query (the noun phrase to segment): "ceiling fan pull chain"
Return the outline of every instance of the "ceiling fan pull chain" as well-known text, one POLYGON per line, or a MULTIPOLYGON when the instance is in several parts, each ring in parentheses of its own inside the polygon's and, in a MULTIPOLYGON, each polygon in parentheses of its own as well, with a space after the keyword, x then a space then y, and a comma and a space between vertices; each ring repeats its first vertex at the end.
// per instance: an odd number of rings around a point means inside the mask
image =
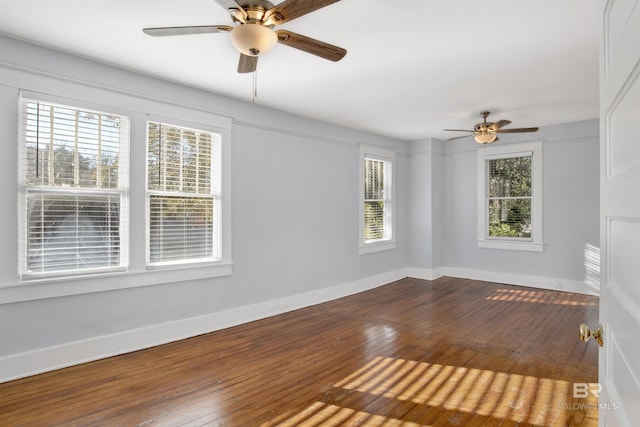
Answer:
POLYGON ((252 104, 255 105, 255 99, 257 96, 257 68, 253 73, 253 85, 252 100, 252 104))

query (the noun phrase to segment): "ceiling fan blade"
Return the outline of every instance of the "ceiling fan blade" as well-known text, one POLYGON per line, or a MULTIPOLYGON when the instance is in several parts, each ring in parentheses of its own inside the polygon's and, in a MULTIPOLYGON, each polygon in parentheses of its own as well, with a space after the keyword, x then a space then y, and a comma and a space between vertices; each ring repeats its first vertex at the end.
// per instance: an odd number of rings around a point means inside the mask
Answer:
POLYGON ((462 135, 464 136, 460 136, 446 139, 445 141, 450 141, 458 139, 465 138, 473 135, 462 135))
POLYGON ((239 3, 234 0, 215 0, 218 4, 228 12, 236 20, 241 23, 245 23, 249 14, 246 11, 239 3))
POLYGON ((242 6, 237 2, 234 0, 215 0, 216 4, 217 3, 223 8, 228 11, 230 10, 228 9, 240 9, 244 10, 242 6))
POLYGON ((492 125, 493 128, 498 129, 505 126, 511 124, 509 123, 513 123, 509 120, 499 120, 492 125))
POLYGON ((314 39, 295 33, 285 30, 278 30, 276 32, 278 36, 278 42, 280 43, 306 52, 335 62, 343 58, 347 52, 345 49, 314 39))
POLYGON ((476 131, 472 130, 468 130, 452 129, 443 129, 443 131, 450 131, 467 132, 472 132, 472 133, 476 131))
POLYGON ((538 131, 538 127, 531 127, 529 128, 523 128, 503 129, 499 129, 495 132, 500 133, 519 133, 532 132, 536 132, 538 131))
POLYGON ((241 53, 238 66, 238 73, 250 73, 256 71, 257 67, 258 60, 258 56, 253 56, 245 55, 241 53))
POLYGON ((279 25, 319 9, 337 2, 340 0, 286 0, 281 3, 268 10, 266 14, 265 20, 274 25, 279 25))
POLYGON ((231 31, 233 27, 226 25, 207 25, 203 26, 190 26, 168 27, 148 28, 144 28, 142 31, 146 34, 152 36, 171 36, 180 35, 199 34, 212 33, 227 32, 231 31))

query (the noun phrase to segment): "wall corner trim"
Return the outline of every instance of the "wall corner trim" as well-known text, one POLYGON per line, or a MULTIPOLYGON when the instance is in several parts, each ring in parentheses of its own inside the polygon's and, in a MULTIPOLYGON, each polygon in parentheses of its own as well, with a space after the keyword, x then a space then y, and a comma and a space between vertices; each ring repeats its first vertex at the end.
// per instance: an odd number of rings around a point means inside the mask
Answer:
POLYGON ((426 280, 435 280, 445 275, 443 267, 437 268, 428 268, 410 267, 406 267, 405 270, 406 274, 405 275, 409 277, 426 280))

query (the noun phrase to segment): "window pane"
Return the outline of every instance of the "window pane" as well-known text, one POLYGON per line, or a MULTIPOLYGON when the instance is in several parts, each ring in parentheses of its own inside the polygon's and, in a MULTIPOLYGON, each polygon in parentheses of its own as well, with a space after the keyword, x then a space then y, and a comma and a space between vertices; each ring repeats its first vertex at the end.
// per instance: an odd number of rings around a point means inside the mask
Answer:
POLYGON ((104 195, 50 194, 29 191, 27 195, 28 212, 27 231, 27 271, 32 273, 71 270, 116 266, 120 264, 120 194, 104 195))
POLYGON ((489 200, 488 212, 489 222, 489 236, 494 237, 514 237, 527 238, 531 237, 531 198, 525 198, 523 199, 495 199, 489 200))
POLYGON ((213 198, 197 197, 160 196, 151 195, 150 200, 150 261, 153 263, 192 259, 210 259, 213 255, 213 209, 214 203, 213 198))
POLYGON ((25 165, 26 183, 50 186, 96 188, 117 188, 119 173, 118 167, 122 118, 117 116, 32 101, 26 101, 25 139, 25 165))
POLYGON ((212 187, 211 171, 212 163, 212 133, 167 125, 166 124, 150 122, 149 127, 148 150, 148 189, 163 191, 200 194, 210 194, 212 187))
POLYGON ((364 216, 365 214, 364 222, 365 226, 364 231, 365 237, 364 235, 365 242, 369 241, 382 239, 385 238, 385 224, 386 226, 385 203, 382 201, 375 201, 373 202, 365 202, 364 216))
POLYGON ((384 195, 384 161, 369 159, 365 159, 365 200, 378 199, 383 199, 384 195))
POLYGON ((531 156, 518 157, 488 160, 488 174, 489 197, 531 197, 531 156))

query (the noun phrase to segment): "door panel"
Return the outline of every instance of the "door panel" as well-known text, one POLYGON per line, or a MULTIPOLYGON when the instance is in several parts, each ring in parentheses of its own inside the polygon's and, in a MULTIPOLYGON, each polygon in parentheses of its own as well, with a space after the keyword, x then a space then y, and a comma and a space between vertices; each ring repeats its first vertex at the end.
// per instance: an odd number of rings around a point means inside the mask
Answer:
MULTIPOLYGON (((618 287, 621 294, 630 296, 630 302, 635 302, 640 301, 640 286, 634 285, 640 277, 640 259, 636 258, 640 251, 640 222, 621 218, 610 218, 609 245, 609 264, 607 281, 610 287, 618 287)), ((640 343, 640 330, 637 336, 640 343)))
POLYGON ((604 389, 600 397, 599 421, 602 426, 633 426, 640 418, 640 314, 640 25, 640 0, 609 0, 604 7, 602 32, 600 93, 601 99, 601 282, 600 319, 604 327, 604 347, 600 354, 599 369, 599 380, 604 389))
MULTIPOLYGON (((609 135, 607 139, 608 144, 610 161, 608 167, 608 178, 616 177, 625 173, 632 173, 640 158, 640 143, 631 144, 617 143, 612 143, 612 141, 637 141, 640 134, 640 105, 638 101, 640 98, 640 80, 637 75, 629 89, 623 93, 623 96, 608 115, 608 127, 609 135)), ((640 49, 640 43, 637 48, 640 49)))

